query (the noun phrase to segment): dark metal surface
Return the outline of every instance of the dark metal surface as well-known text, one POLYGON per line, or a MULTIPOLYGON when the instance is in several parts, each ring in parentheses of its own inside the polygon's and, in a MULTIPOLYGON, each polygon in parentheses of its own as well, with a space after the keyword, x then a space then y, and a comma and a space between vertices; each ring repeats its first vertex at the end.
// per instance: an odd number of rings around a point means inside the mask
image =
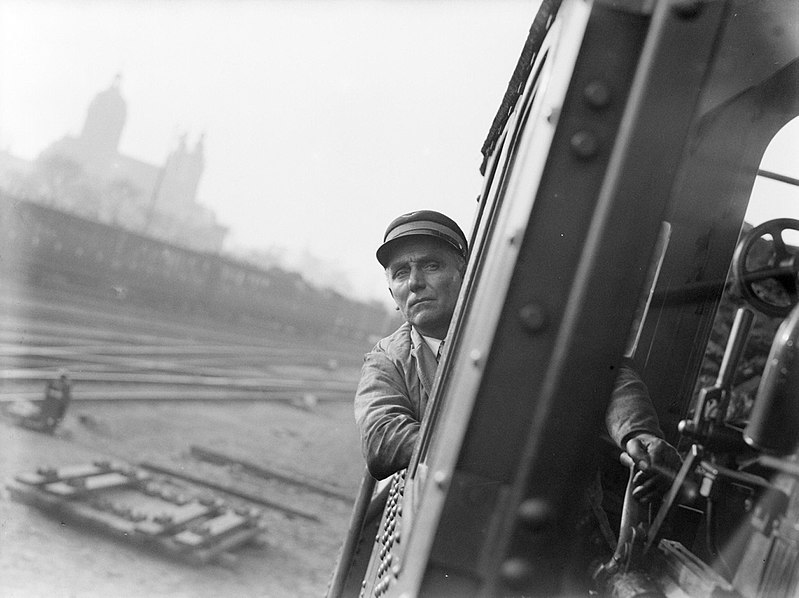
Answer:
POLYGON ((645 3, 650 10, 630 10, 631 3, 564 1, 530 72, 531 76, 489 160, 470 263, 448 342, 449 351, 434 388, 420 444, 405 481, 402 514, 392 513, 382 524, 402 529, 401 538, 373 558, 362 589, 365 596, 568 596, 584 591, 584 570, 576 524, 596 463, 598 432, 629 338, 637 339, 631 358, 648 385, 668 438, 676 443, 677 423, 687 411, 761 156, 778 129, 799 112, 799 47, 778 23, 790 23, 796 7, 784 0, 758 3, 738 1, 645 3), (651 278, 653 255, 661 266, 651 278), (645 297, 653 297, 645 311, 640 308, 645 297))

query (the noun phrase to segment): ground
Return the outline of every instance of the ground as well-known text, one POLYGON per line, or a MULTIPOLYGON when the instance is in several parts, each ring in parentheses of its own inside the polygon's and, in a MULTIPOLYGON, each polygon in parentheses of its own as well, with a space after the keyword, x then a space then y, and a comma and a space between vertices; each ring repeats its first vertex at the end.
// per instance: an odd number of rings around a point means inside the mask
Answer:
MULTIPOLYGON (((236 562, 195 567, 127 545, 119 541, 57 521, 34 508, 10 500, 7 489, 0 496, 0 558, 2 595, 8 598, 142 596, 261 596, 266 597, 323 596, 347 526, 351 506, 343 501, 273 482, 261 484, 257 490, 270 500, 319 517, 319 522, 289 516, 279 511, 266 509, 262 518, 266 528, 262 544, 238 550, 236 562)), ((76 408, 53 437, 2 423, 3 450, 0 454, 0 470, 6 480, 18 472, 33 471, 41 465, 59 466, 112 457, 132 462, 154 462, 182 470, 207 471, 207 477, 242 488, 247 476, 212 465, 199 463, 189 455, 190 446, 208 447, 226 454, 243 455, 266 466, 290 464, 296 475, 306 477, 309 472, 354 497, 362 467, 356 446, 337 441, 343 429, 351 426, 351 411, 340 404, 319 407, 311 413, 282 404, 215 406, 170 405, 154 408, 150 405, 106 405, 76 408), (175 422, 174 433, 164 435, 164 422, 175 422)))
MULTIPOLYGON (((266 393, 263 400, 80 400, 82 387, 89 398, 103 394, 105 386, 90 382, 99 370, 98 362, 84 367, 85 382, 75 381, 75 399, 60 427, 51 435, 18 427, 6 419, 0 419, 0 571, 0 594, 6 598, 183 597, 285 597, 324 596, 346 531, 363 470, 350 398, 332 392, 327 399, 309 400, 307 393, 266 393), (8 487, 15 475, 45 466, 63 466, 108 458, 166 468, 229 487, 275 504, 275 509, 261 505, 264 531, 259 541, 234 551, 234 559, 197 567, 140 548, 95 531, 88 530, 11 499, 8 487), (237 468, 206 463, 191 452, 193 447, 219 452, 305 482, 307 486, 259 478, 237 468), (314 487, 333 489, 338 497, 315 491, 314 487), (297 517, 281 507, 309 515, 297 517)), ((341 382, 344 387, 357 381, 357 351, 347 351, 332 372, 327 353, 316 357, 318 366, 306 355, 301 369, 294 371, 290 355, 267 374, 287 380, 290 374, 341 382)), ((20 329, 25 334, 22 344, 53 347, 53 339, 35 339, 41 317, 25 320, 18 309, 13 323, 7 316, 2 331, 6 346, 20 347, 20 329)), ((29 396, 33 391, 9 377, 21 364, 4 357, 2 399, 6 404, 18 387, 29 396)), ((88 363, 99 351, 90 354, 85 339, 70 331, 68 344, 88 363)), ((207 343, 221 333, 191 330, 191 342, 207 343)), ((185 483, 187 491, 208 494, 208 488, 185 483)), ((243 503, 235 497, 211 490, 235 506, 243 503)), ((270 340, 270 347, 292 345, 291 339, 270 340)), ((117 322, 115 329, 124 337, 132 332, 117 322)), ((80 320, 73 308, 69 319, 72 325, 80 320)), ((167 357, 157 363, 165 368, 167 357)), ((128 313, 125 326, 133 321, 128 313)), ((292 346, 302 348, 303 340, 292 346)))

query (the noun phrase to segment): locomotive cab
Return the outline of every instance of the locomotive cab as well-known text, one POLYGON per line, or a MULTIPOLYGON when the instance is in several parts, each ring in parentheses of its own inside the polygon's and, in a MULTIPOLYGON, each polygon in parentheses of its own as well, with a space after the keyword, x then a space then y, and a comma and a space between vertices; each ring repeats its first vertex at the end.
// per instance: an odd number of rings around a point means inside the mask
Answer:
POLYGON ((413 460, 381 493, 366 479, 328 596, 557 596, 561 595, 796 596, 799 590, 797 545, 799 365, 795 347, 799 328, 799 223, 790 212, 752 224, 757 207, 749 201, 758 176, 790 186, 797 181, 761 168, 761 159, 777 133, 799 113, 799 12, 792 0, 744 0, 639 2, 544 0, 484 149, 484 183, 474 221, 467 272, 413 460), (660 503, 631 517, 625 486, 629 474, 601 434, 601 424, 621 364, 630 364, 646 383, 667 440, 679 449, 684 463, 660 503), (613 529, 612 558, 586 571, 577 519, 598 468, 604 490, 602 508, 613 529))

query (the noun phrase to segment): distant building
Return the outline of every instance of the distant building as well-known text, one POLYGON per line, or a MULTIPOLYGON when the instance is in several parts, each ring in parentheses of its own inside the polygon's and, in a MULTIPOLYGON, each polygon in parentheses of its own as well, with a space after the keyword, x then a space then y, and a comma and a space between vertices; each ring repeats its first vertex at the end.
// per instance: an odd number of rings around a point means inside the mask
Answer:
POLYGON ((202 135, 190 148, 184 134, 162 166, 147 163, 119 153, 118 147, 127 118, 127 105, 119 90, 120 80, 118 75, 109 88, 97 94, 88 107, 86 118, 79 137, 68 135, 50 145, 27 168, 18 160, 7 154, 0 157, 0 174, 2 184, 8 191, 104 222, 122 227, 195 250, 215 253, 220 251, 228 229, 217 222, 215 215, 210 209, 197 203, 197 190, 204 167, 204 141, 202 135))

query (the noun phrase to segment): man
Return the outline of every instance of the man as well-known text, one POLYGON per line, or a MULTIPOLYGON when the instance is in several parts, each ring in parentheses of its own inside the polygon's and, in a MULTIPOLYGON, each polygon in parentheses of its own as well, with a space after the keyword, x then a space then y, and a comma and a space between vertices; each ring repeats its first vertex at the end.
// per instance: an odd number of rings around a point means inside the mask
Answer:
MULTIPOLYGON (((468 247, 465 235, 454 221, 439 212, 424 210, 401 215, 389 224, 382 244, 377 251, 377 259, 385 270, 390 293, 406 322, 393 334, 381 340, 365 358, 355 399, 355 417, 361 433, 362 448, 370 474, 381 480, 409 464, 419 434, 421 422, 434 379, 439 354, 452 317, 465 271, 468 247)), ((647 502, 659 494, 668 480, 654 472, 662 467, 673 469, 679 466, 679 457, 674 449, 664 441, 645 385, 629 367, 622 367, 606 417, 606 425, 613 440, 631 456, 641 470, 637 475, 634 494, 641 502, 647 502)))

